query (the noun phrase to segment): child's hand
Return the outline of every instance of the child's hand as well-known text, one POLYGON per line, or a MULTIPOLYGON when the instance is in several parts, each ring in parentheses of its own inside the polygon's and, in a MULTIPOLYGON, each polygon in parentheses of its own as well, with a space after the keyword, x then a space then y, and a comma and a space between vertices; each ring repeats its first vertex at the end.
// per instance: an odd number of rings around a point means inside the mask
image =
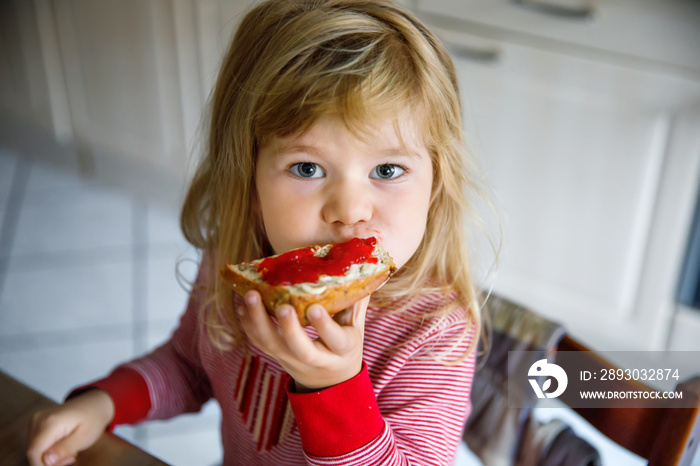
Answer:
POLYGON ((297 391, 309 391, 325 388, 345 381, 357 375, 361 371, 365 319, 369 296, 357 302, 353 306, 331 317, 321 305, 311 305, 306 312, 310 322, 319 334, 319 339, 311 340, 304 331, 293 308, 288 305, 282 305, 277 310, 279 329, 268 315, 257 291, 250 291, 245 295, 246 307, 237 309, 243 329, 254 344, 267 354, 277 360, 296 382, 297 391))
POLYGON ((104 391, 97 389, 92 389, 67 401, 62 405, 37 412, 34 416, 29 427, 27 457, 31 466, 54 466, 65 465, 74 463, 78 453, 92 446, 102 435, 114 416, 114 405, 109 395, 104 391))

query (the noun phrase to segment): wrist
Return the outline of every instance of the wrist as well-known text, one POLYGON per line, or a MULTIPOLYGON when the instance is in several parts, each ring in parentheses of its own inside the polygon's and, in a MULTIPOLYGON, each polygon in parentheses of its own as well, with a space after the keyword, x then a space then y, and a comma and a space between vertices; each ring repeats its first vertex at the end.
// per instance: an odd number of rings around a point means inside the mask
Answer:
POLYGON ((314 389, 310 387, 308 387, 296 380, 294 380, 295 388, 295 392, 303 394, 304 393, 309 393, 323 389, 323 388, 314 389))
POLYGON ((71 400, 92 390, 99 389, 107 394, 111 403, 107 412, 112 418, 107 430, 111 432, 117 425, 126 424, 135 424, 147 418, 151 408, 150 393, 146 381, 138 371, 126 367, 118 367, 107 377, 75 389, 68 395, 67 400, 71 400))
POLYGON ((378 437, 384 428, 384 420, 381 414, 367 368, 363 366, 359 373, 349 380, 311 394, 293 392, 294 387, 291 380, 288 386, 289 401, 293 410, 305 452, 317 457, 339 456, 358 449, 378 437))
POLYGON ((311 380, 300 380, 293 377, 295 392, 300 394, 316 392, 341 384, 357 376, 362 371, 362 361, 355 370, 349 371, 345 374, 311 380))
POLYGON ((69 401, 89 411, 95 418, 101 427, 107 428, 111 423, 115 414, 115 406, 113 400, 107 392, 98 388, 92 388, 69 401))

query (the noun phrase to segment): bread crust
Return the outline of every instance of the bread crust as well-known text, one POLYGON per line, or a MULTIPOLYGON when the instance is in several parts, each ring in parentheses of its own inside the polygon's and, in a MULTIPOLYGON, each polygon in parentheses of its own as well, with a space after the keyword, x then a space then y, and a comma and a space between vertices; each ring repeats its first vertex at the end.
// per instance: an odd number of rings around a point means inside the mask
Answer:
POLYGON ((284 285, 272 285, 262 280, 253 280, 238 272, 233 265, 229 264, 219 272, 223 278, 233 289, 237 293, 242 296, 250 290, 256 290, 260 293, 263 304, 270 315, 275 316, 275 309, 282 304, 290 304, 295 310, 299 320, 303 326, 310 325, 306 315, 306 309, 312 304, 321 304, 331 316, 351 306, 356 302, 369 295, 385 283, 396 270, 394 263, 390 256, 385 253, 387 265, 371 275, 360 277, 341 283, 320 284, 317 286, 325 286, 325 290, 319 294, 307 293, 299 293, 284 285))

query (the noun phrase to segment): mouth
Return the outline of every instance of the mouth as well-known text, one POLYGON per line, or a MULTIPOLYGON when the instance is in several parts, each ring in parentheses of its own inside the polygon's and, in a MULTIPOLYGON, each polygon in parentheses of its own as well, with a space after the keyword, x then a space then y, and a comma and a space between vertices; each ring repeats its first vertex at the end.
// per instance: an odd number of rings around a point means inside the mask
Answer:
POLYGON ((384 240, 382 235, 381 231, 377 230, 373 230, 373 237, 374 235, 379 243, 383 243, 384 240))
POLYGON ((375 237, 379 243, 383 243, 383 238, 379 230, 374 230, 368 233, 360 234, 349 236, 343 236, 335 239, 326 243, 318 243, 321 244, 338 244, 347 242, 355 238, 366 239, 371 237, 375 237))

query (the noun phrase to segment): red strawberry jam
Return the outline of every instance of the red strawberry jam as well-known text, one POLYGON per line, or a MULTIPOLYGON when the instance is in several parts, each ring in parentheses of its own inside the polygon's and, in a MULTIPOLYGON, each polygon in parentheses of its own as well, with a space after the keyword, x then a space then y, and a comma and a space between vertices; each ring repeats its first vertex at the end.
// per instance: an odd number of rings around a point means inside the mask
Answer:
POLYGON ((333 245, 324 257, 315 256, 311 247, 292 250, 275 257, 270 257, 262 260, 257 267, 263 278, 269 284, 286 286, 301 283, 316 283, 321 275, 338 276, 343 276, 352 265, 358 263, 378 263, 378 258, 371 256, 377 241, 374 236, 366 239, 354 238, 347 242, 333 245))

